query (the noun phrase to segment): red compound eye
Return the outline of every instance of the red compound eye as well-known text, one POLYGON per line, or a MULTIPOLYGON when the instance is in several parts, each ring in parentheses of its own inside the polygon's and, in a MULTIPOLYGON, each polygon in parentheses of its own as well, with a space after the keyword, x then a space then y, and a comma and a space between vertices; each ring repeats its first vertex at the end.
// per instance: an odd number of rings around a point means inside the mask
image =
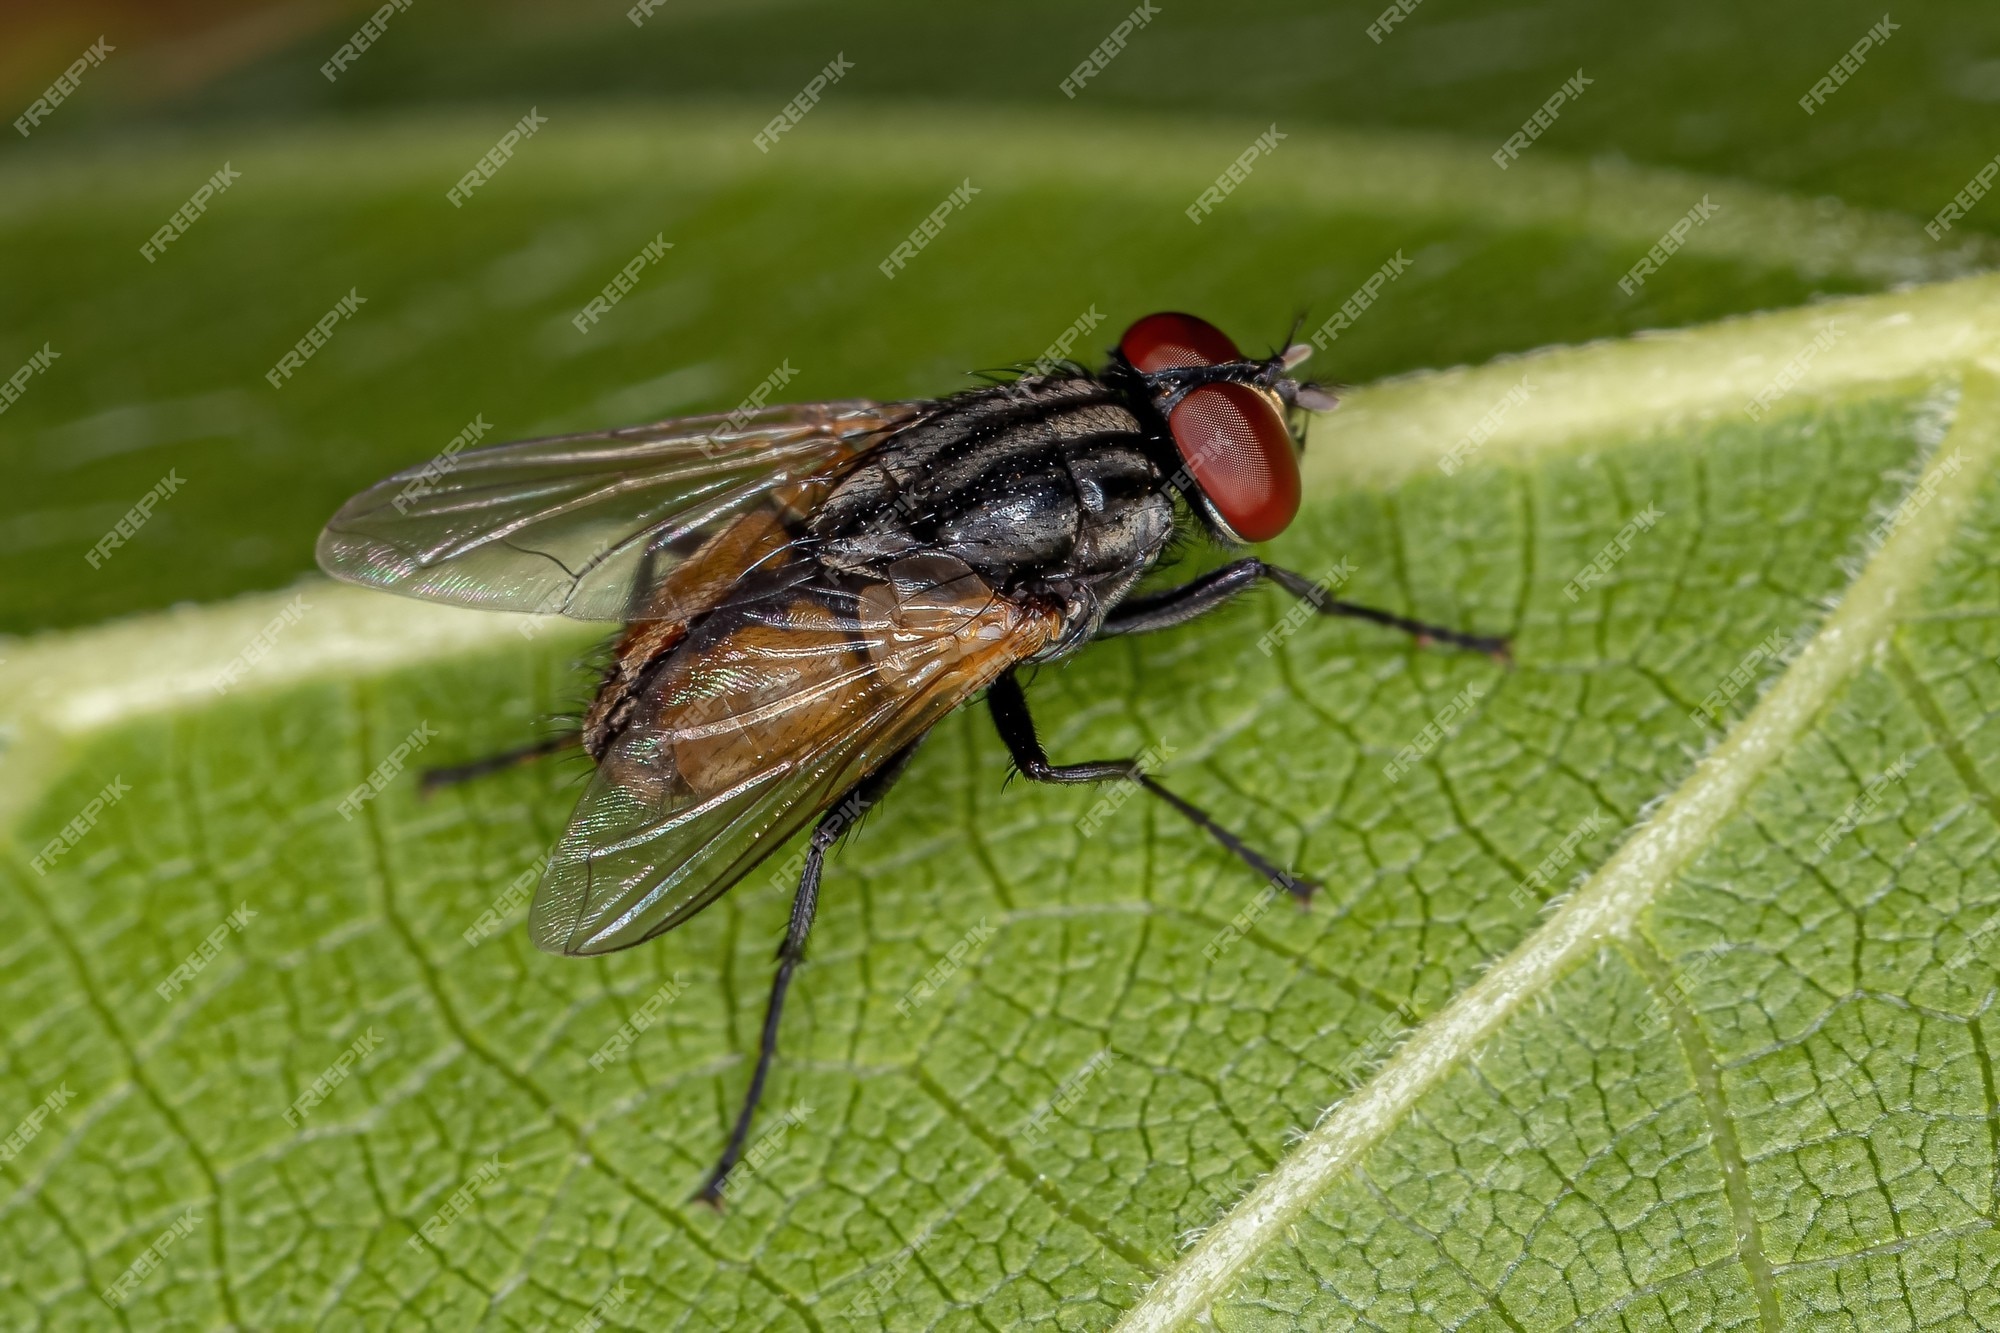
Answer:
POLYGON ((1141 372, 1152 373, 1168 369, 1219 364, 1242 359, 1240 352, 1226 334, 1205 320, 1186 314, 1166 312, 1146 316, 1130 326, 1121 339, 1120 348, 1128 360, 1141 372))
MULTIPOLYGON (((1245 384, 1226 382, 1196 387, 1173 408, 1168 423, 1186 469, 1229 527, 1247 542, 1265 541, 1281 533, 1299 510, 1301 484, 1294 445, 1279 410, 1264 393, 1245 384)), ((1124 334, 1119 348, 1134 367, 1145 373, 1242 360, 1232 341, 1212 324, 1191 315, 1161 312, 1138 320, 1124 334)))

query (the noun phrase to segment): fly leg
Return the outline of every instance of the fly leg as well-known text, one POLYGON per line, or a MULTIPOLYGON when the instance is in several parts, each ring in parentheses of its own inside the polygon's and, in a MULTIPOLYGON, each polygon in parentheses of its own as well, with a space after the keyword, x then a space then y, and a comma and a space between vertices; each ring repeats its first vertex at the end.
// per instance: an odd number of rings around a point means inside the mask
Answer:
POLYGON ((809 841, 784 940, 777 953, 777 966, 762 1028, 757 1063, 725 1149, 694 1199, 720 1210, 730 1183, 729 1178, 741 1155, 776 1052, 781 1012, 794 971, 804 959, 805 947, 816 912, 825 853, 884 795, 906 766, 919 742, 913 742, 852 788, 844 799, 820 817, 809 841))
POLYGON ((498 772, 581 745, 583 736, 577 731, 459 765, 428 769, 421 774, 419 791, 426 796, 440 788, 454 785, 498 772))
POLYGON ((1319 886, 1313 881, 1291 875, 1243 842, 1204 811, 1174 793, 1143 772, 1137 760, 1098 761, 1064 765, 1050 764, 1040 743, 1023 692, 1014 673, 1010 670, 995 681, 988 691, 988 703, 998 731, 1020 773, 1032 781, 1062 784, 1131 781, 1158 797, 1274 885, 1289 892, 1304 904, 1319 886))
POLYGON ((1351 617, 1405 631, 1422 643, 1436 642, 1480 652, 1502 661, 1510 660, 1507 637, 1474 635, 1331 597, 1322 587, 1301 575, 1252 557, 1232 563, 1182 585, 1121 603, 1109 614, 1099 632, 1103 636, 1148 632, 1180 625, 1217 608, 1260 581, 1268 580, 1312 604, 1321 615, 1351 617))

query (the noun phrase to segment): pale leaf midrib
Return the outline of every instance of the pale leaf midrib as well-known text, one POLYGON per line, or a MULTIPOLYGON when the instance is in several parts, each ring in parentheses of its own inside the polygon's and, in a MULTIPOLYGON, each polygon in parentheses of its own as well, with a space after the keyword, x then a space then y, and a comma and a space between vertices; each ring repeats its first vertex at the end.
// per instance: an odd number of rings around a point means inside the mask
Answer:
POLYGON ((1386 486, 1433 469, 1486 419, 1489 430, 1467 455, 1469 467, 1505 463, 1601 437, 1608 428, 1648 430, 1686 423, 1736 421, 1750 427, 1749 403, 1807 352, 1794 383, 1769 409, 1775 418, 1833 392, 1877 394, 1894 385, 1915 385, 1963 365, 2000 340, 2000 274, 1871 296, 1832 300, 1781 312, 1736 317, 1696 328, 1503 357, 1483 365, 1393 378, 1348 395, 1337 411, 1314 419, 1306 453, 1307 483, 1386 486), (1524 401, 1502 408, 1506 395, 1525 380, 1530 389, 1524 401), (1839 330, 1829 346, 1807 351, 1829 325, 1839 330))
POLYGON ((140 717, 221 704, 275 689, 522 647, 531 640, 579 644, 608 633, 612 626, 439 606, 313 578, 280 593, 249 594, 223 603, 148 614, 84 630, 55 632, 35 638, 0 664, 0 836, 5 836, 49 781, 60 775, 73 743, 140 717), (227 694, 216 691, 217 674, 238 663, 244 669, 227 694), (249 661, 245 650, 268 632, 265 651, 249 661), (303 607, 290 623, 282 623, 287 606, 303 607))
POLYGON ((1937 487, 1928 505, 1881 546, 1795 661, 1656 812, 1525 941, 1408 1037, 1388 1064, 1299 1141, 1271 1172, 1164 1275, 1118 1325, 1127 1331, 1172 1329, 1206 1310, 1252 1260, 1283 1239, 1289 1227, 1333 1182, 1400 1124, 1416 1103, 1528 1001, 1548 994, 1555 982, 1606 938, 1628 931, 1665 883, 1697 854, 1756 782, 1795 742, 1895 624, 1896 607, 1912 598, 1966 512, 2000 442, 2000 355, 1967 365, 1957 418, 1925 469, 1924 481, 1937 487))

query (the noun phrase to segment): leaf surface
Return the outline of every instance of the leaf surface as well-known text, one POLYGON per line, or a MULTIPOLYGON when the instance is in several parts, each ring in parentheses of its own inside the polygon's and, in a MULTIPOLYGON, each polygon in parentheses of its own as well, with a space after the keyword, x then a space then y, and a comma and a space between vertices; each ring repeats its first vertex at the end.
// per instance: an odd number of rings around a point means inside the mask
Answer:
POLYGON ((1745 182, 1534 154, 1503 174, 1474 142, 1294 128, 1250 180, 1196 226, 1184 212, 1264 127, 956 110, 916 117, 822 106, 796 152, 759 153, 750 140, 759 119, 741 109, 590 108, 550 103, 547 123, 475 197, 454 208, 445 193, 523 109, 439 111, 353 125, 204 130, 185 139, 37 146, 0 166, 1 359, 8 375, 45 345, 58 357, 0 418, 10 485, 0 499, 0 554, 25 572, 0 582, 0 632, 20 632, 279 586, 310 569, 317 529, 350 494, 438 453, 476 421, 488 442, 735 408, 781 371, 780 399, 920 397, 963 385, 966 369, 1009 365, 1054 347, 1094 361, 1130 319, 1153 309, 1197 309, 1261 353, 1305 311, 1314 330, 1399 253, 1408 265, 1311 365, 1326 379, 1362 383, 1378 376, 1958 274, 2000 258, 2000 243, 1963 227, 1935 245, 1913 219, 1791 198, 1745 182), (1662 274, 1627 293, 1618 280, 1705 194, 1719 207, 1662 274), (240 178, 151 264, 138 248, 225 161, 240 178), (979 191, 892 281, 877 267, 965 180, 979 191), (170 472, 179 483, 127 545, 89 561, 94 543, 170 472), (264 376, 350 293, 362 302, 288 378, 264 376), (572 322, 653 243, 672 244, 600 321, 572 322))
POLYGON ((38 640, 0 664, 5 1034, 0 1087, 11 1117, 71 1093, 0 1169, 7 1323, 102 1324, 100 1292, 193 1208, 190 1233, 133 1285, 132 1324, 566 1326, 621 1290, 614 1326, 1165 1326, 1211 1307, 1219 1326, 1440 1327, 1980 1327, 1992 1322, 1996 1152, 1989 1007, 2000 950, 1993 868, 1996 676, 1994 279, 1977 279, 1365 388, 1314 433, 1307 511, 1271 554, 1315 577, 1351 562, 1343 596, 1516 638, 1512 670, 1341 621, 1291 626, 1264 596, 1177 633, 1099 646, 1031 687, 1056 758, 1163 750, 1163 778, 1329 888, 1310 912, 1264 905, 1242 869, 1148 802, 1003 784, 1004 752, 976 712, 941 726, 886 809, 837 855, 760 1134, 794 1116, 720 1218, 688 1203, 740 1093, 789 887, 777 865, 656 946, 590 962, 537 955, 518 926, 466 939, 560 832, 580 772, 552 764, 419 801, 409 769, 504 748, 580 698, 579 632, 318 585, 38 640), (1752 422, 1744 407, 1831 324, 1841 330, 1773 411, 1752 422), (1435 465, 1524 380, 1531 384, 1453 476, 1435 465), (213 683, 264 632, 270 645, 224 695, 213 683), (84 828, 76 820, 110 783, 130 788, 84 828), (1603 577, 1564 593, 1607 550, 1603 577))

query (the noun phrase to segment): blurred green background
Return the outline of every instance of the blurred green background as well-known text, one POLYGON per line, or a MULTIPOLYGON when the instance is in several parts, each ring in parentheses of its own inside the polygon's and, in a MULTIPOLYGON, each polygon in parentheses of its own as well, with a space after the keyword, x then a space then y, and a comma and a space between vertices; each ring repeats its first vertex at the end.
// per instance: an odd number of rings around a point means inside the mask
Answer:
POLYGON ((37 6, 0 16, 0 94, 13 118, 100 35, 115 49, 33 133, 0 146, 0 376, 48 343, 62 357, 0 419, 0 633, 20 633, 288 583, 309 568, 316 528, 346 495, 392 469, 423 462, 477 415, 501 438, 732 406, 782 362, 797 370, 785 396, 912 395, 952 389, 965 369, 1031 358, 1087 309, 1104 316, 1093 348, 1151 307, 1196 307, 1260 351, 1303 309, 1320 319, 1398 248, 1417 264, 1313 371, 1344 382, 1802 301, 1950 271, 1965 238, 1991 237, 2000 211, 1987 204, 1912 267, 1814 264, 1787 253, 1683 255, 1630 297, 1615 282, 1645 247, 1552 203, 1525 221, 1498 205, 1556 171, 1584 202, 1662 173, 1654 235, 1711 187, 1727 218, 1748 195, 1797 197, 1821 221, 1900 215, 1913 235, 2000 146, 2000 7, 1950 0, 1890 14, 1901 26, 1813 116, 1796 101, 1883 13, 1871 5, 1804 0, 1662 6, 1426 0, 1377 44, 1377 4, 1156 5, 1157 15, 1074 100, 1058 84, 1131 9, 1129 4, 663 3, 636 25, 620 2, 544 5, 416 0, 335 83, 319 70, 372 7, 326 3, 37 6), (580 336, 568 318, 656 233, 676 246, 600 327, 580 336), (1594 81, 1506 176, 1481 162, 1577 69, 1594 81), (875 265, 963 177, 983 192, 893 283, 875 265), (463 209, 444 192, 531 105, 550 123, 463 209), (1290 136, 1202 226, 1181 209, 1270 123, 1290 136), (368 303, 282 391, 263 372, 350 288, 368 303), (855 67, 768 155, 750 138, 838 52, 855 67), (138 248, 225 161, 243 177, 153 264, 138 248), (82 553, 170 470, 183 486, 100 571, 82 553))

